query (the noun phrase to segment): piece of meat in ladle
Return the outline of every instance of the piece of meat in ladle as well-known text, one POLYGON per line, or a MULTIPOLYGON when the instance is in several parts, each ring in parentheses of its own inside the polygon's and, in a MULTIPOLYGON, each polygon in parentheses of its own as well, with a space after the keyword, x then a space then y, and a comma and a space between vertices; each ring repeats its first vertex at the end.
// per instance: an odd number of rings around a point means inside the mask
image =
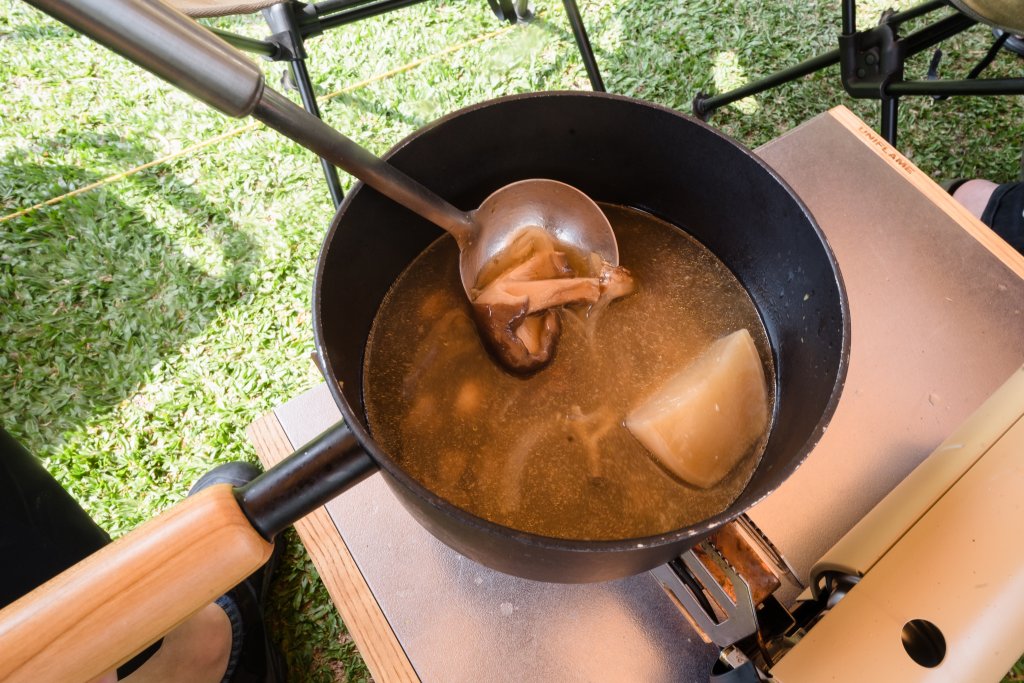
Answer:
POLYGON ((552 360, 561 331, 561 323, 557 308, 577 304, 596 305, 633 292, 633 280, 627 269, 609 264, 594 256, 580 259, 587 271, 582 278, 571 266, 565 252, 542 228, 527 228, 517 235, 512 244, 481 272, 472 300, 474 316, 485 344, 502 366, 516 374, 528 375, 538 371, 552 360))

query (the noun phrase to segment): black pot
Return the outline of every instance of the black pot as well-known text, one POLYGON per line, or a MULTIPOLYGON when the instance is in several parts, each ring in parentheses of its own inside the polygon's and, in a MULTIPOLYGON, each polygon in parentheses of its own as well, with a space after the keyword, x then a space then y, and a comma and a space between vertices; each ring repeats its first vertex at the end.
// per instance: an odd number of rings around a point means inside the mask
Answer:
POLYGON ((439 229, 360 183, 353 188, 336 214, 321 251, 313 298, 314 331, 319 359, 331 391, 358 445, 349 441, 349 459, 366 465, 364 449, 404 505, 424 527, 458 552, 500 571, 542 581, 581 582, 614 579, 648 570, 675 557, 776 489, 800 464, 820 438, 834 410, 845 378, 849 351, 848 306, 839 271, 825 239, 809 212, 788 186, 756 156, 707 125, 663 107, 606 94, 570 92, 521 95, 488 102, 456 112, 413 134, 388 153, 389 161, 460 207, 475 207, 496 188, 521 179, 540 177, 565 181, 597 200, 639 208, 683 228, 716 254, 747 288, 765 323, 774 356, 777 377, 775 414, 763 459, 743 493, 728 509, 700 523, 656 536, 618 541, 585 542, 546 538, 491 523, 451 505, 410 477, 370 436, 364 415, 362 374, 364 351, 373 319, 385 294, 404 268, 441 233, 439 229))

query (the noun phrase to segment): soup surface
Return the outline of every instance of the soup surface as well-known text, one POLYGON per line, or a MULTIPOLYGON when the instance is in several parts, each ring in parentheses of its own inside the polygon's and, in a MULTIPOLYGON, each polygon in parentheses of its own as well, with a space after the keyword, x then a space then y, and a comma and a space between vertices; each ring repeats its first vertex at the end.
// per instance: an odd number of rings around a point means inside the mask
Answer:
POLYGON ((430 246, 402 273, 383 302, 372 329, 364 362, 364 399, 372 435, 415 479, 459 507, 499 524, 547 536, 584 540, 615 540, 659 534, 696 523, 728 506, 740 493, 756 467, 763 445, 763 438, 718 485, 706 490, 687 485, 668 474, 622 424, 626 414, 719 338, 743 327, 751 332, 766 370, 771 402, 775 396, 769 342, 757 312, 742 285, 714 255, 685 233, 647 214, 623 207, 603 205, 619 241, 620 261, 636 276, 637 292, 600 310, 563 310, 563 332, 552 364, 527 380, 504 372, 492 359, 481 342, 459 278, 457 246, 447 235, 430 246))

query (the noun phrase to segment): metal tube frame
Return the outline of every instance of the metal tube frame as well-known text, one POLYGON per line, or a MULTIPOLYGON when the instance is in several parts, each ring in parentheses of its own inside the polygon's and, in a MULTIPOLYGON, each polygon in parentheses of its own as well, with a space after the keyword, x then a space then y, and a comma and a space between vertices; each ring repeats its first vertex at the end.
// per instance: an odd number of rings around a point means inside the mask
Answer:
POLYGON ((596 59, 577 4, 575 0, 563 0, 563 5, 571 27, 576 43, 593 90, 597 92, 605 92, 605 88, 596 59))
MULTIPOLYGON (((317 35, 330 28, 423 2, 425 0, 324 0, 304 6, 299 21, 304 37, 317 35)), ((586 31, 576 0, 563 0, 563 5, 577 46, 593 90, 601 92, 606 91, 603 82, 593 49, 586 31)), ((508 21, 526 19, 526 0, 516 0, 514 16, 504 17, 508 21)))
MULTIPOLYGON (((268 40, 257 40, 222 30, 212 29, 216 34, 237 48, 260 55, 273 61, 289 61, 291 73, 305 110, 322 119, 305 61, 304 41, 329 29, 421 3, 426 0, 322 0, 315 3, 285 2, 263 10, 263 15, 273 33, 268 40)), ((603 92, 605 88, 576 0, 562 0, 578 48, 593 90, 603 92)), ((320 162, 334 207, 339 207, 344 195, 336 168, 322 157, 320 162)), ((527 17, 526 0, 516 0, 516 14, 527 17)))
POLYGON ((426 0, 361 0, 342 2, 333 2, 326 0, 321 3, 313 3, 304 6, 298 19, 303 38, 319 35, 326 30, 385 13, 419 4, 426 0))
MULTIPOLYGON (((299 92, 301 101, 306 111, 321 119, 321 114, 305 62, 307 55, 304 48, 304 42, 299 24, 296 19, 293 6, 289 3, 281 3, 263 10, 263 16, 273 33, 272 38, 281 48, 278 60, 287 60, 290 65, 292 77, 299 92)), ((343 200, 344 195, 336 167, 322 156, 319 160, 333 205, 337 209, 343 200)))
POLYGON ((787 83, 838 63, 843 87, 852 97, 881 100, 881 134, 894 146, 897 138, 899 98, 903 96, 971 96, 1024 94, 1024 78, 1010 79, 976 79, 980 68, 975 68, 965 80, 902 80, 905 60, 975 25, 977 21, 959 12, 945 17, 902 38, 898 34, 898 28, 903 23, 951 5, 945 0, 930 0, 906 11, 884 15, 878 26, 865 31, 857 31, 855 0, 842 0, 842 32, 839 38, 839 49, 828 52, 728 92, 713 96, 698 93, 693 102, 693 113, 705 121, 714 110, 743 98, 787 83))
POLYGON ((778 86, 798 79, 816 72, 840 62, 840 53, 839 48, 809 59, 760 79, 746 84, 728 92, 709 97, 706 93, 698 92, 693 101, 692 106, 694 114, 703 120, 707 120, 711 114, 717 109, 749 96, 755 95, 778 86))
POLYGON ((278 43, 265 40, 253 39, 248 37, 211 27, 206 27, 212 32, 220 37, 234 47, 247 52, 258 54, 271 60, 275 60, 280 59, 281 47, 278 43))

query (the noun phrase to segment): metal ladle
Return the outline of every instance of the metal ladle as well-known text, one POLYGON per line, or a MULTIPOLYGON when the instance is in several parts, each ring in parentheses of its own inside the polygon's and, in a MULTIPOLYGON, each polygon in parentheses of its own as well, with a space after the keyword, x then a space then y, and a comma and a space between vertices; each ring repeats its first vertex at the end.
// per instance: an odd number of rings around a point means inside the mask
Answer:
POLYGON ((356 177, 388 197, 454 235, 460 249, 460 274, 468 296, 481 268, 505 248, 515 232, 530 225, 544 228, 561 242, 585 254, 595 252, 611 265, 618 265, 618 248, 611 226, 599 207, 585 193, 555 180, 531 179, 515 182, 494 192, 476 210, 465 213, 264 84, 261 68, 225 42, 173 8, 154 0, 27 0, 31 4, 224 113, 236 117, 252 116, 356 177))

